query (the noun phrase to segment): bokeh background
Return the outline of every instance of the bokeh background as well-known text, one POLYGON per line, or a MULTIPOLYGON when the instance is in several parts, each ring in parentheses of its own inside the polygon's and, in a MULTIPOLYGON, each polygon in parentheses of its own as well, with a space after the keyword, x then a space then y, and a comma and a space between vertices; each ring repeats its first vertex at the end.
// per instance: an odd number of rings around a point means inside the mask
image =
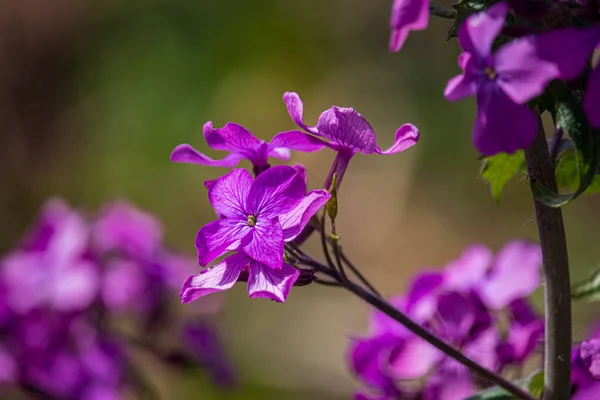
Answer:
MULTIPOLYGON (((366 116, 377 132, 380 147, 388 147, 398 126, 410 121, 421 129, 421 142, 413 149, 397 156, 355 156, 340 193, 339 231, 350 256, 385 294, 399 294, 413 273, 422 267, 441 267, 474 241, 496 249, 511 237, 537 237, 532 201, 523 175, 510 184, 498 206, 490 196, 485 183, 479 179, 480 161, 469 140, 475 102, 446 103, 442 94, 446 81, 457 73, 458 43, 446 40, 450 21, 431 18, 429 30, 411 34, 401 53, 390 54, 387 48, 390 1, 330 0, 222 0, 218 1, 162 0, 5 0, 0 7, 0 252, 7 252, 17 241, 48 196, 62 196, 75 206, 96 211, 104 202, 122 197, 163 219, 168 245, 194 256, 193 239, 198 228, 215 217, 206 197, 203 181, 224 174, 226 170, 171 163, 168 156, 175 145, 186 142, 206 151, 200 127, 210 119, 217 128, 232 120, 267 140, 277 132, 294 128, 281 99, 285 91, 297 91, 305 102, 305 119, 311 124, 330 105, 351 106, 366 116)), ((225 340, 241 374, 241 387, 226 393, 215 392, 202 376, 178 376, 153 365, 148 371, 166 399, 347 399, 356 385, 344 362, 347 339, 366 330, 368 308, 348 293, 319 286, 295 288, 285 305, 249 299, 241 286, 224 294, 225 307, 221 316, 225 340)), ((585 197, 564 209, 574 281, 583 277, 600 263, 600 197, 585 197)), ((293 161, 303 163, 309 171, 309 187, 318 189, 334 156, 325 149, 318 154, 294 154, 293 161)), ((599 306, 574 304, 576 337, 582 337, 588 324, 600 315, 599 306)), ((316 255, 319 247, 309 241, 308 248, 316 255)))

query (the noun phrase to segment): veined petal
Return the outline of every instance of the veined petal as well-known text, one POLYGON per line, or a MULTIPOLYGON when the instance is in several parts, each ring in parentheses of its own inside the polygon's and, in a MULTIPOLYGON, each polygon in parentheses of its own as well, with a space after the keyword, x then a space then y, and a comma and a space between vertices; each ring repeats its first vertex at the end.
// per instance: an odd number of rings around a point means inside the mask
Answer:
POLYGON ((323 112, 319 118, 317 125, 317 129, 320 135, 336 143, 345 148, 355 151, 359 151, 365 154, 370 154, 374 152, 376 147, 376 137, 373 129, 366 119, 352 108, 345 108, 335 106, 323 112))
POLYGON ((252 228, 249 226, 247 220, 228 218, 214 221, 204 226, 198 231, 195 242, 195 245, 198 252, 198 261, 200 265, 204 266, 211 262, 218 257, 230 250, 234 250, 233 246, 248 235, 249 235, 252 228))
POLYGON ((255 215, 258 219, 265 218, 276 218, 283 214, 288 212, 297 206, 306 193, 306 186, 302 178, 295 169, 289 166, 282 165, 270 168, 258 176, 251 185, 248 195, 247 211, 255 215))
POLYGON ((541 283, 540 271, 542 262, 542 253, 539 245, 523 241, 514 241, 507 244, 499 253, 488 277, 482 282, 477 291, 485 305, 492 309, 502 309, 515 300, 529 296, 541 283))
POLYGON ((303 119, 303 103, 298 94, 294 92, 286 92, 283 97, 286 107, 290 116, 295 123, 300 127, 308 132, 313 134, 318 135, 317 127, 310 127, 304 124, 303 119))
POLYGON ((261 141, 258 139, 244 127, 238 124, 229 122, 222 128, 214 129, 210 120, 203 127, 203 133, 208 144, 212 149, 241 153, 247 157, 255 151, 260 145, 261 141))
POLYGON ((531 35, 512 42, 503 46, 493 54, 493 59, 494 69, 497 74, 496 84, 516 103, 523 104, 542 93, 549 82, 561 75, 558 66, 540 57, 539 50, 539 37, 531 35))
POLYGON ((251 175, 244 169, 235 169, 226 175, 212 181, 208 191, 208 197, 215 210, 218 214, 227 218, 239 218, 243 219, 247 218, 248 214, 246 210, 246 203, 249 191, 253 181, 251 175))
POLYGON ((320 150, 325 146, 325 142, 317 138, 300 131, 292 130, 294 131, 281 132, 275 135, 269 143, 268 148, 269 154, 279 149, 284 148, 291 150, 306 152, 314 152, 320 150))
POLYGON ((591 125, 596 128, 600 128, 600 68, 597 66, 590 74, 588 79, 587 86, 584 97, 584 109, 591 125))
POLYGON ((174 149, 170 157, 171 161, 181 163, 188 163, 208 166, 227 167, 233 167, 237 165, 243 156, 237 153, 230 153, 220 160, 213 159, 197 151, 190 144, 181 144, 174 149))
POLYGON ((250 262, 249 258, 242 254, 235 254, 226 258, 219 263, 203 271, 197 275, 191 276, 184 282, 181 292, 182 303, 185 304, 209 294, 230 289, 236 282, 242 270, 250 262))
POLYGON ((491 55, 492 45, 495 39, 502 29, 508 9, 507 3, 499 3, 483 11, 469 16, 459 29, 458 40, 463 50, 473 54, 476 58, 485 59, 491 55))
POLYGON ((477 101, 477 115, 474 126, 473 135, 474 144, 477 150, 484 155, 489 156, 502 152, 513 153, 518 150, 527 148, 533 141, 537 132, 537 120, 535 114, 525 105, 516 104, 501 90, 490 82, 487 86, 478 92, 477 101))
POLYGON ((251 258, 266 265, 271 268, 276 269, 280 269, 283 262, 284 247, 283 236, 283 231, 277 218, 272 219, 258 217, 255 226, 251 229, 251 233, 242 240, 241 245, 244 252, 251 258))
POLYGON ((289 212, 280 216, 279 218, 283 231, 283 238, 285 242, 291 241, 297 237, 313 216, 331 197, 330 193, 324 190, 315 190, 308 193, 301 201, 296 208, 289 212))
POLYGON ((298 163, 292 165, 292 169, 293 167, 296 171, 302 178, 305 183, 306 186, 307 184, 307 174, 306 169, 302 164, 298 163))
POLYGON ((392 31, 389 45, 390 51, 394 52, 400 50, 410 30, 422 30, 427 29, 429 13, 429 0, 395 0, 392 6, 390 25, 392 31))
POLYGON ((386 155, 398 153, 406 150, 414 145, 418 142, 420 135, 419 131, 417 127, 411 124, 405 124, 398 128, 395 134, 395 139, 393 144, 389 148, 385 150, 381 150, 378 145, 375 148, 375 152, 379 154, 386 155))
POLYGON ((250 265, 250 271, 248 283, 249 298, 268 298, 280 302, 285 302, 293 284, 295 283, 299 275, 299 271, 286 263, 283 263, 281 269, 275 270, 259 262, 252 262, 250 265))

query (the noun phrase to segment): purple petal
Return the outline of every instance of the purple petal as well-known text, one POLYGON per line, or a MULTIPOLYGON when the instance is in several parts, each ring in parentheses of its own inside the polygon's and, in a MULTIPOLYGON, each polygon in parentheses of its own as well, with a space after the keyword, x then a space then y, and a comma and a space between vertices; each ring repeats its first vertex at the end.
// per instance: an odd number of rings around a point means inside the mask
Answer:
POLYGON ((344 108, 333 106, 332 108, 323 112, 319 118, 317 125, 317 129, 320 135, 338 144, 343 148, 361 152, 365 154, 370 154, 374 152, 376 147, 376 137, 372 127, 362 115, 357 112, 352 108, 344 108))
POLYGON ((465 347, 464 352, 467 356, 481 365, 493 371, 497 370, 498 360, 496 352, 497 347, 500 341, 500 336, 496 328, 492 327, 482 332, 475 338, 471 338, 470 342, 465 347))
POLYGON ((227 251, 235 249, 236 242, 239 246, 239 241, 249 235, 252 229, 248 224, 246 220, 236 219, 219 219, 204 226, 199 230, 196 237, 195 244, 198 254, 198 261, 200 265, 204 266, 211 262, 218 257, 222 255, 227 251))
POLYGON ((190 144, 181 144, 176 147, 171 154, 170 160, 174 162, 196 164, 200 165, 222 167, 233 167, 237 165, 243 156, 237 153, 230 153, 220 160, 215 160, 197 151, 190 144))
POLYGON ((307 174, 306 169, 303 164, 297 163, 291 166, 296 170, 296 171, 302 178, 306 185, 308 184, 307 179, 307 174))
POLYGON ((424 395, 424 400, 462 400, 468 398, 476 392, 476 387, 473 382, 467 369, 452 359, 448 358, 432 377, 430 377, 427 382, 424 395))
POLYGON ((455 292, 442 293, 438 298, 437 307, 437 315, 439 319, 439 324, 438 328, 444 337, 451 341, 466 337, 476 321, 476 308, 472 300, 455 292))
POLYGON ((575 78, 582 72, 597 45, 600 40, 600 25, 589 29, 575 28, 556 29, 540 34, 537 41, 537 49, 541 58, 553 63, 557 66, 560 71, 561 78, 568 80, 575 78))
POLYGON ((185 304, 209 294, 226 290, 234 286, 243 268, 248 265, 250 259, 242 254, 235 254, 226 258, 219 263, 203 271, 199 275, 190 276, 184 283, 181 290, 182 303, 185 304))
POLYGON ((12 382, 16 379, 17 373, 17 365, 14 358, 8 350, 4 347, 0 347, 0 384, 7 382, 12 382))
POLYGON ((259 216, 255 225, 248 236, 242 240, 241 246, 243 250, 248 256, 257 261, 265 264, 271 268, 276 269, 282 268, 284 250, 283 231, 278 219, 260 218, 259 216))
POLYGON ((208 197, 216 212, 220 215, 227 218, 237 218, 246 219, 248 215, 246 203, 253 180, 250 174, 244 169, 234 169, 234 170, 212 182, 208 191, 208 197))
POLYGON ((210 120, 203 126, 203 133, 208 144, 212 148, 216 150, 220 150, 243 154, 244 157, 249 158, 260 146, 262 142, 253 135, 247 129, 240 125, 235 123, 228 123, 222 128, 214 129, 210 120))
POLYGON ((83 261, 73 265, 67 270, 62 271, 55 281, 51 301, 53 307, 57 310, 67 312, 81 310, 87 308, 95 299, 100 287, 100 281, 99 272, 96 265, 90 262, 83 261))
POLYGON ((422 271, 411 282, 405 308, 410 315, 420 323, 432 317, 436 311, 437 303, 437 293, 444 280, 443 274, 438 271, 422 271))
POLYGON ((129 260, 120 259, 109 262, 104 274, 101 295, 103 301, 108 308, 113 309, 120 309, 129 305, 142 296, 147 288, 148 282, 148 277, 137 262, 129 260))
POLYGON ((592 339, 581 343, 580 352, 581 358, 584 364, 588 369, 591 375, 592 379, 596 380, 600 380, 600 340, 596 339, 592 339))
POLYGON ((477 116, 474 126, 473 139, 476 149, 485 156, 490 156, 501 152, 512 153, 518 150, 527 148, 532 142, 537 132, 537 120, 535 114, 525 105, 519 105, 513 102, 505 93, 491 82, 486 87, 479 91, 477 98, 477 116))
POLYGON ((514 241, 507 244, 500 252, 497 256, 493 267, 486 281, 482 282, 477 291, 485 305, 492 309, 501 309, 507 306, 516 299, 527 297, 540 285, 541 280, 540 271, 542 260, 541 250, 539 245, 522 241, 514 241))
POLYGON ((299 271, 286 263, 282 264, 281 269, 275 270, 259 262, 253 262, 250 266, 250 273, 248 283, 249 298, 266 298, 274 300, 281 303, 285 302, 292 286, 297 280, 299 275, 299 271))
POLYGON ((387 369, 388 360, 392 351, 395 346, 402 345, 403 341, 392 336, 377 336, 379 337, 364 339, 353 339, 350 344, 347 361, 349 366, 361 381, 373 387, 386 391, 395 387, 393 378, 384 373, 384 367, 387 369))
POLYGON ((531 35, 512 42, 503 46, 493 54, 494 62, 494 68, 499 77, 496 80, 498 85, 516 104, 523 104, 542 93, 549 82, 554 79, 560 77, 560 72, 558 68, 555 64, 543 59, 538 52, 540 37, 531 35))
POLYGON ((420 338, 414 336, 407 340, 404 345, 397 351, 392 353, 390 360, 390 371, 394 378, 411 380, 421 378, 431 371, 438 362, 444 358, 444 354, 430 344, 420 338))
POLYGON ((475 80, 473 79, 471 75, 462 74, 457 76, 449 80, 445 89, 444 94, 445 98, 449 101, 457 101, 470 96, 476 94, 478 87, 475 80))
MULTIPOLYGON (((411 336, 410 332, 402 325, 379 310, 374 310, 371 315, 369 320, 370 330, 369 329, 370 334, 378 336, 383 335, 392 335, 399 338, 411 336)), ((406 312, 407 308, 406 305, 406 298, 403 296, 396 296, 388 299, 388 302, 398 309, 406 312)))
POLYGON ((286 242, 290 241, 296 238, 308 223, 312 217, 331 197, 330 193, 324 190, 315 190, 308 193, 301 201, 296 208, 287 213, 280 216, 279 220, 283 229, 283 237, 286 242))
POLYGON ((584 109, 591 125, 596 128, 600 128, 600 68, 596 67, 590 74, 588 79, 587 86, 584 97, 584 109))
POLYGON ((512 323, 509 328, 508 336, 506 342, 510 351, 509 355, 505 354, 502 356, 506 359, 508 355, 508 361, 521 364, 535 351, 544 336, 544 321, 540 319, 525 325, 523 325, 516 323, 512 323))
POLYGON ((507 3, 499 3, 484 11, 469 16, 459 29, 458 39, 461 46, 464 50, 469 52, 479 59, 484 59, 490 56, 493 42, 503 27, 508 9, 507 3))
POLYGON ((318 135, 316 127, 309 127, 303 123, 303 103, 298 94, 294 92, 286 92, 283 97, 286 107, 290 116, 295 123, 300 127, 308 132, 313 134, 318 135))
POLYGON ((251 186, 248 196, 247 211, 255 215, 257 219, 266 218, 276 218, 294 209, 302 199, 306 192, 306 186, 302 178, 294 168, 282 165, 273 167, 260 174, 254 181, 251 186))
POLYGON ((390 51, 395 52, 400 50, 405 41, 410 30, 422 30, 427 29, 429 13, 429 0, 394 0, 392 7, 390 26, 392 31, 389 45, 390 51))
POLYGON ((454 290, 462 292, 466 292, 480 284, 481 280, 485 277, 491 265, 493 258, 493 253, 487 247, 480 245, 473 245, 466 248, 457 260, 453 261, 446 266, 445 271, 445 278, 444 287, 450 290, 454 290))
POLYGON ((300 131, 293 130, 291 131, 281 132, 275 135, 268 145, 269 154, 273 156, 282 148, 292 150, 304 152, 314 152, 322 149, 326 145, 323 141, 300 131))
POLYGON ((416 144, 419 139, 420 133, 416 126, 409 124, 405 124, 398 128, 395 134, 395 138, 394 142, 391 147, 383 151, 377 146, 375 148, 376 153, 385 155, 398 153, 406 150, 416 144))

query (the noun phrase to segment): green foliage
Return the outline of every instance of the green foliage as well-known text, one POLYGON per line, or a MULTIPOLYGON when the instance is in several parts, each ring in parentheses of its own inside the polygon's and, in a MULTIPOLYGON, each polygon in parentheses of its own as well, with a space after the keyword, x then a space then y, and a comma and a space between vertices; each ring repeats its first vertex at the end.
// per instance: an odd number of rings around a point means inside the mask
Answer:
POLYGON ((498 202, 499 202, 502 191, 511 178, 520 171, 524 170, 525 166, 525 159, 523 151, 518 151, 512 154, 501 153, 484 159, 484 164, 481 173, 481 177, 489 183, 491 193, 493 198, 498 202))
POLYGON ((557 180, 560 188, 565 188, 574 191, 566 194, 557 193, 538 182, 532 182, 532 190, 537 200, 552 207, 560 207, 570 202, 586 191, 595 192, 600 183, 595 178, 598 171, 600 150, 599 152, 600 141, 599 132, 591 128, 584 113, 582 103, 582 94, 578 92, 572 92, 562 101, 557 102, 554 114, 557 128, 562 129, 569 135, 575 145, 575 149, 562 155, 559 160, 557 168, 557 180))
POLYGON ((507 392, 503 389, 498 387, 491 387, 493 388, 487 389, 467 398, 466 400, 512 400, 517 398, 507 392))
POLYGON ((600 300, 600 268, 598 268, 590 275, 586 278, 580 282, 574 285, 571 290, 571 295, 572 299, 582 300, 586 300, 591 302, 600 300))
POLYGON ((544 385, 544 374, 543 370, 538 370, 531 374, 529 378, 527 383, 528 391, 534 396, 541 398, 543 393, 544 385))

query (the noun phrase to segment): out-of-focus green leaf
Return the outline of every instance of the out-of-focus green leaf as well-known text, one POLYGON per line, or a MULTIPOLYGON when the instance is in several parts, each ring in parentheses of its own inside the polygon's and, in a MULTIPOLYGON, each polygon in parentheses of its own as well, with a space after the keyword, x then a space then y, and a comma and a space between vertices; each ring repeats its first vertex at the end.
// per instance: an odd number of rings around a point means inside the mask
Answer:
POLYGON ((512 154, 501 153, 484 159, 484 164, 481 173, 481 177, 489 183, 492 196, 498 203, 503 190, 506 185, 514 175, 525 168, 525 160, 523 151, 518 151, 512 154))
POLYGON ((544 385, 544 374, 543 370, 538 370, 531 374, 531 375, 528 379, 528 391, 534 396, 541 398, 543 393, 544 385))
POLYGON ((574 285, 571 290, 571 295, 572 299, 594 301, 600 300, 600 268, 598 268, 590 275, 580 282, 574 285))

